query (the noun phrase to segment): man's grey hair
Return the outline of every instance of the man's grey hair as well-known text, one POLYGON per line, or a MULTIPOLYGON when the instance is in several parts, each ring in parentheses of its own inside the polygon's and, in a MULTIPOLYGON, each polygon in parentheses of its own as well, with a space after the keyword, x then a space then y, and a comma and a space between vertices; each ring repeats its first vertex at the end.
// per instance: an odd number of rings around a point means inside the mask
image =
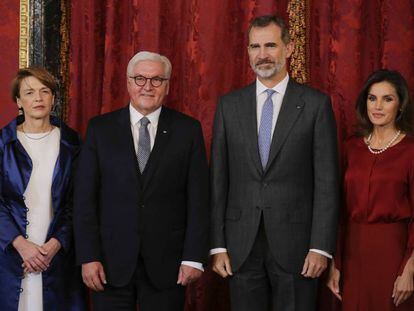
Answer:
POLYGON ((171 63, 168 58, 162 55, 156 53, 145 51, 141 51, 134 55, 130 60, 127 67, 127 74, 128 76, 132 76, 132 72, 134 67, 138 62, 143 61, 152 61, 161 62, 164 66, 164 68, 165 78, 169 79, 171 75, 172 67, 171 63))

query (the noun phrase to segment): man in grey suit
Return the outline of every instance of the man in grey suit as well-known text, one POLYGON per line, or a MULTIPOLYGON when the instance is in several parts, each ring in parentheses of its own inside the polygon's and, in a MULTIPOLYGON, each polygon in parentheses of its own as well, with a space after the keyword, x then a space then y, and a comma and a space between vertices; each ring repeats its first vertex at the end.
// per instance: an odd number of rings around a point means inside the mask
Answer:
POLYGON ((255 19, 250 26, 248 52, 251 65, 257 76, 255 83, 220 98, 215 117, 211 161, 212 195, 212 240, 213 270, 223 277, 230 276, 230 289, 232 309, 239 311, 248 310, 309 311, 315 308, 317 279, 325 269, 334 249, 336 232, 338 201, 338 171, 336 127, 329 97, 316 90, 296 83, 287 74, 286 61, 293 51, 293 46, 283 19, 273 16, 263 16, 255 19))

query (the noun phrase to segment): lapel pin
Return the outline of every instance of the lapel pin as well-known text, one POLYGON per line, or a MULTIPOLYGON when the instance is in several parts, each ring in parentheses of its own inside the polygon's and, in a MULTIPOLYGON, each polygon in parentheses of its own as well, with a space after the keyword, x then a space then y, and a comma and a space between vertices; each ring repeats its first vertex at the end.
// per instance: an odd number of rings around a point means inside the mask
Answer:
POLYGON ((163 130, 163 134, 166 134, 168 132, 165 130, 163 130))
POLYGON ((302 107, 300 106, 296 106, 297 109, 300 109, 302 107))

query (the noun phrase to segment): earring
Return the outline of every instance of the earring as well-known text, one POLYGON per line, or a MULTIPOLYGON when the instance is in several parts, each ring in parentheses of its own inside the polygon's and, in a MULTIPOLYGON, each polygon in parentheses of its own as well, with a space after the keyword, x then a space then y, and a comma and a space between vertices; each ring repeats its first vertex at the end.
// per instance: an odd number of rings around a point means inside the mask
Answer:
POLYGON ((18 115, 23 115, 24 113, 23 109, 24 108, 20 107, 18 109, 18 115))

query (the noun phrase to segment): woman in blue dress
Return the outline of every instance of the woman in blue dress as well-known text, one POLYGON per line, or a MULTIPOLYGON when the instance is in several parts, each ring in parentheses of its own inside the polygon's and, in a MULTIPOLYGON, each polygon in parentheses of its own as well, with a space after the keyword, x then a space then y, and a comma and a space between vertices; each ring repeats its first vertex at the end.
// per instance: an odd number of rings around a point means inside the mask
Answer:
POLYGON ((80 274, 74 262, 71 212, 72 194, 72 174, 75 160, 81 147, 79 135, 51 114, 58 85, 52 75, 43 68, 30 67, 19 70, 12 84, 12 98, 17 104, 21 113, 18 117, 0 131, 0 307, 2 311, 85 310, 80 274))

